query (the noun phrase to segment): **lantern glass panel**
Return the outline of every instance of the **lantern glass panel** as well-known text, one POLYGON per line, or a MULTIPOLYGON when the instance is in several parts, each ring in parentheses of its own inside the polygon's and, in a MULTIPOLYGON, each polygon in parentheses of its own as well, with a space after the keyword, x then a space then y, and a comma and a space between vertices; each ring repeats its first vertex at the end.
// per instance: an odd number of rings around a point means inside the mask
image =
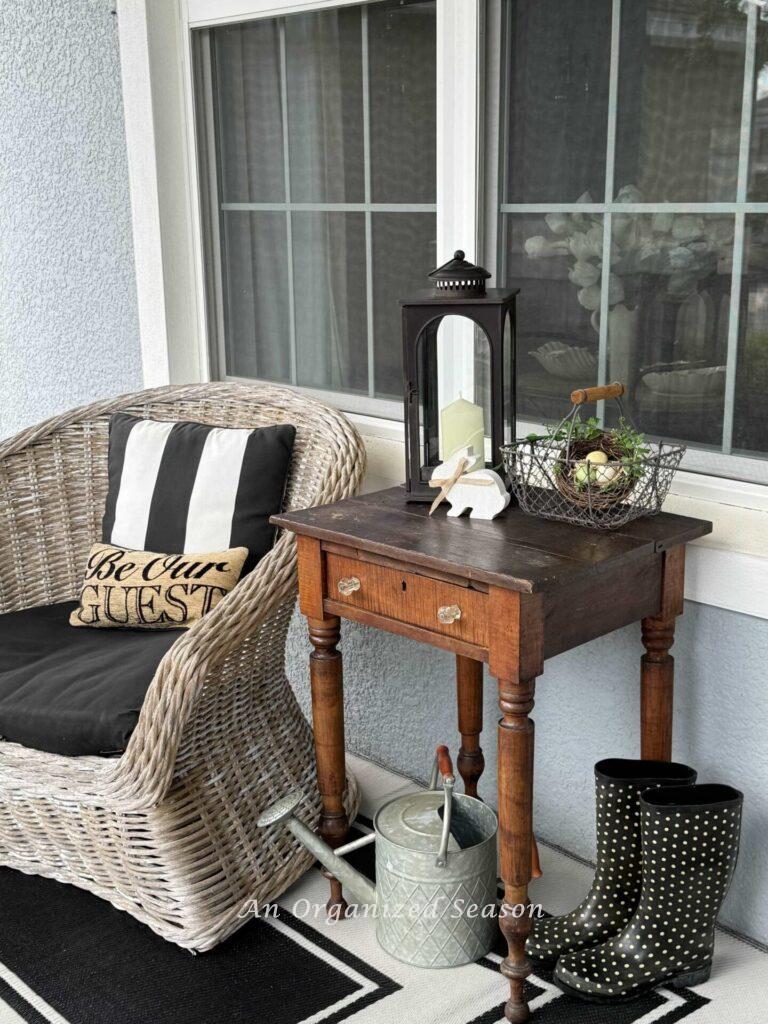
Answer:
POLYGON ((431 467, 439 464, 438 406, 437 331, 440 323, 438 319, 428 324, 420 334, 417 341, 418 391, 419 445, 421 473, 419 478, 428 482, 430 474, 426 467, 431 467))
POLYGON ((418 340, 419 394, 419 440, 423 480, 428 480, 434 467, 449 457, 458 449, 471 446, 475 461, 470 468, 477 468, 485 464, 490 447, 490 372, 491 364, 489 339, 468 317, 449 315, 432 321, 421 333, 418 340))
POLYGON ((509 444, 515 440, 514 434, 515 418, 514 412, 515 408, 515 329, 513 313, 509 311, 505 317, 504 324, 503 349, 503 390, 503 444, 509 444))
POLYGON ((483 330, 477 325, 473 325, 475 343, 474 354, 474 401, 483 407, 485 434, 486 438, 485 451, 486 461, 490 460, 491 441, 492 407, 491 372, 491 355, 490 346, 483 330))

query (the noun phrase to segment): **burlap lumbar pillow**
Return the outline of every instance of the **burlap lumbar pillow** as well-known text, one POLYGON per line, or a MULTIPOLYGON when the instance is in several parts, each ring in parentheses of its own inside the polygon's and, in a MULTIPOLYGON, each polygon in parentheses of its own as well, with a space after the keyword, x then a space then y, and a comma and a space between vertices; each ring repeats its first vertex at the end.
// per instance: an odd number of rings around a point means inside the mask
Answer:
POLYGON ((89 554, 78 608, 70 614, 70 624, 74 626, 149 628, 180 628, 192 624, 217 604, 237 583, 249 551, 244 546, 208 554, 165 554, 132 550, 105 544, 94 544, 89 554))

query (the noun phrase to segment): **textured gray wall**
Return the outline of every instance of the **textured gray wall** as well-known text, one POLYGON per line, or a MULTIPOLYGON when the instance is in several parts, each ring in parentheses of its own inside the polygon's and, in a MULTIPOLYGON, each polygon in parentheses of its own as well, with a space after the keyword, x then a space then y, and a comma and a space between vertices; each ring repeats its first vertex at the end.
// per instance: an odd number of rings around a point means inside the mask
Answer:
POLYGON ((142 386, 116 19, 111 0, 1 0, 0 11, 0 437, 74 405, 142 386))
MULTIPOLYGON (((737 873, 720 921, 763 942, 768 941, 768 701, 763 691, 768 644, 768 621, 689 602, 677 626, 674 756, 697 768, 701 781, 722 781, 745 791, 742 846, 737 873)), ((594 811, 592 769, 596 761, 605 756, 636 756, 639 746, 639 660, 643 651, 638 628, 628 628, 548 661, 536 687, 536 738, 535 827, 539 837, 587 858, 594 857, 594 811)), ((454 668, 452 656, 409 641, 345 622, 342 639, 345 669, 347 748, 409 776, 426 781, 435 744, 444 740, 457 750, 454 668)), ((487 766, 480 793, 495 806, 496 734, 495 682, 486 675, 484 748, 487 766)), ((296 616, 291 629, 288 661, 289 675, 309 715, 307 658, 309 649, 303 624, 296 616)))

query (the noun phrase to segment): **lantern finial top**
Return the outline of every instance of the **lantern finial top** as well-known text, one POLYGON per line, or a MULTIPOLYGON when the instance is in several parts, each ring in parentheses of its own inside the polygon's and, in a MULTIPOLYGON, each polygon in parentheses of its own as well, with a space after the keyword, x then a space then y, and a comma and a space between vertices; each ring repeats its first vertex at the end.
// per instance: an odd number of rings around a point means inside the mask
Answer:
POLYGON ((457 249, 451 260, 432 271, 429 276, 435 285, 435 294, 448 299, 472 298, 484 295, 486 291, 486 281, 491 275, 487 270, 466 260, 464 250, 457 249))

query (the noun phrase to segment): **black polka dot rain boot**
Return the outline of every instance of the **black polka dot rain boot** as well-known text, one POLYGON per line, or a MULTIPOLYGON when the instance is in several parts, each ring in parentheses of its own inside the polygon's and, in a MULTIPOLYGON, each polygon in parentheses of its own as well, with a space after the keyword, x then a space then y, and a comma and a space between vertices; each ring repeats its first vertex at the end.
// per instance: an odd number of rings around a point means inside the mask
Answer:
POLYGON ((641 847, 639 805, 639 793, 651 787, 691 784, 696 780, 696 771, 684 764, 649 760, 607 759, 596 763, 595 770, 597 862, 592 886, 583 901, 571 912, 563 916, 535 919, 525 949, 535 966, 552 966, 562 954, 598 945, 619 932, 634 913, 641 892, 641 847))
POLYGON ((624 1002, 640 996, 661 984, 680 989, 703 983, 709 978, 713 953, 715 922, 734 872, 739 846, 742 794, 726 785, 696 785, 648 791, 641 796, 642 834, 642 892, 636 912, 618 935, 598 947, 564 955, 557 963, 554 982, 567 993, 594 1002, 624 1002))

